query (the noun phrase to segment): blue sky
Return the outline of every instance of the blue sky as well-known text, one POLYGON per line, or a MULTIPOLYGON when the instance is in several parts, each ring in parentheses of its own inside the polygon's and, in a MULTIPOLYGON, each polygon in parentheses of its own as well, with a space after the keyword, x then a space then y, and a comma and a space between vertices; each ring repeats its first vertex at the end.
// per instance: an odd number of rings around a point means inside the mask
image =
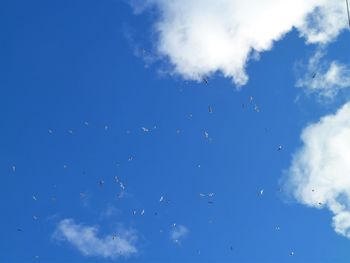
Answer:
MULTIPOLYGON (((346 119, 348 111, 338 111, 349 99, 349 71, 346 66, 350 59, 348 50, 350 38, 346 17, 340 31, 323 39, 306 41, 308 32, 293 24, 271 35, 273 45, 258 44, 260 39, 239 44, 261 50, 259 60, 248 59, 243 63, 226 64, 227 55, 216 64, 207 58, 197 57, 203 50, 185 41, 183 45, 194 51, 186 55, 176 44, 166 54, 162 49, 173 31, 167 27, 167 10, 178 11, 177 6, 168 7, 164 1, 149 1, 148 6, 136 14, 141 2, 113 1, 34 1, 1 1, 0 25, 2 34, 0 43, 1 71, 0 121, 1 225, 0 262, 349 262, 350 256, 347 221, 348 192, 338 185, 348 185, 346 158, 349 144, 339 134, 349 128, 349 123, 337 121, 333 115, 322 124, 321 117, 331 114, 346 119), (323 189, 317 197, 321 205, 315 206, 313 198, 306 194, 307 181, 323 189), (339 136, 341 148, 335 147, 336 156, 326 154, 333 144, 317 145, 339 136), (200 67, 193 69, 184 69, 180 61, 184 57, 200 67), (310 123, 317 124, 303 140, 299 137, 310 123), (310 61, 319 51, 325 55, 312 68, 310 61), (335 60, 338 71, 330 77, 329 69, 335 60), (319 166, 315 159, 319 148, 324 156, 319 166), (250 78, 245 83, 236 80, 242 73, 250 78), (163 24, 163 31, 156 31, 156 23, 163 24), (325 132, 338 123, 332 135, 325 132), (332 225, 338 218, 345 218, 341 223, 332 225), (316 80, 309 80, 316 69, 316 80), (201 82, 202 77, 208 78, 209 84, 201 82), (197 62, 203 60, 203 69, 197 62)), ((209 27, 203 42, 212 35, 209 27)), ((199 1, 192 1, 195 10, 199 1)))

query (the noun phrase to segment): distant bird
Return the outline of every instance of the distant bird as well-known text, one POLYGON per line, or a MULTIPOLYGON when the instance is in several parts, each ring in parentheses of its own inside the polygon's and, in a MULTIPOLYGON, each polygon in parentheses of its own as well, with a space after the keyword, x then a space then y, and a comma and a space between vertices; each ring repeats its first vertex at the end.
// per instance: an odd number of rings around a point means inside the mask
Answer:
POLYGON ((37 201, 36 195, 35 197, 33 194, 32 199, 35 201, 37 201))
POLYGON ((73 134, 73 130, 68 130, 68 133, 73 134))
POLYGON ((280 144, 277 149, 279 151, 281 151, 283 148, 282 144, 281 146, 280 144))
POLYGON ((249 101, 251 104, 254 99, 253 96, 251 96, 249 97, 249 101))
POLYGON ((203 77, 202 79, 203 83, 205 83, 207 86, 209 82, 207 78, 203 77))
POLYGON ((208 196, 210 197, 212 197, 216 194, 214 193, 209 193, 208 196))
POLYGON ((260 109, 258 105, 256 103, 254 107, 255 112, 259 113, 260 111, 260 109))
POLYGON ((262 196, 264 193, 264 189, 262 189, 259 191, 259 195, 262 196))
POLYGON ((119 184, 121 189, 124 190, 125 190, 125 186, 121 181, 119 184))
POLYGON ((106 124, 104 128, 106 130, 108 130, 108 126, 106 124))
POLYGON ((50 129, 48 130, 49 134, 52 134, 54 132, 50 129))
POLYGON ((102 187, 104 184, 104 180, 100 180, 99 183, 100 186, 102 187))
POLYGON ((149 132, 149 129, 144 127, 142 127, 143 132, 149 132))
POLYGON ((17 232, 23 232, 23 230, 19 228, 17 228, 17 232))
POLYGON ((87 127, 89 124, 86 120, 84 123, 87 127))
POLYGON ((163 202, 164 200, 164 196, 161 196, 159 200, 159 202, 163 202))
POLYGON ((33 219, 36 220, 38 219, 38 217, 34 215, 33 214, 33 219))
POLYGON ((208 106, 208 111, 209 113, 213 113, 213 110, 211 106, 208 106))
POLYGON ((135 215, 136 215, 137 211, 135 210, 133 210, 132 214, 135 215))
POLYGON ((204 131, 204 135, 207 140, 209 137, 209 133, 206 131, 204 131))
POLYGON ((280 226, 276 226, 275 229, 277 231, 281 230, 280 229, 280 226))
POLYGON ((313 72, 312 79, 316 79, 315 78, 317 74, 316 71, 314 74, 313 72))
POLYGON ((134 157, 133 156, 129 156, 128 161, 132 161, 134 157))
POLYGON ((201 197, 205 197, 206 195, 207 194, 200 193, 199 196, 201 197))
POLYGON ((140 214, 141 214, 142 217, 145 213, 145 210, 143 209, 140 214))
POLYGON ((12 165, 12 171, 15 172, 16 172, 16 166, 14 165, 12 165))
POLYGON ((295 255, 294 251, 291 251, 289 254, 289 256, 294 256, 295 255))

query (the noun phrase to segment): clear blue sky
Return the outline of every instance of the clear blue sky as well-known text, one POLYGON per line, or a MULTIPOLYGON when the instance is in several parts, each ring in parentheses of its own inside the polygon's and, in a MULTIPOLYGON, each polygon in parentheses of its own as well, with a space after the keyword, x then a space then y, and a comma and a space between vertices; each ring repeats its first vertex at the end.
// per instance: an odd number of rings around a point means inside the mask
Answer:
MULTIPOLYGON (((300 132, 310 122, 317 121, 319 117, 338 108, 345 100, 341 98, 324 106, 307 96, 295 100, 302 92, 295 87, 295 63, 312 54, 315 46, 305 44, 296 31, 291 32, 275 45, 272 52, 262 53, 260 61, 248 63, 249 82, 239 92, 230 80, 223 78, 220 74, 210 77, 208 85, 158 73, 163 66, 159 61, 145 68, 145 61, 135 54, 135 46, 147 50, 151 50, 150 35, 155 13, 148 13, 136 16, 124 1, 84 1, 78 0, 46 1, 5 0, 0 3, 0 128, 1 223, 0 262, 256 262, 350 262, 349 240, 333 232, 329 211, 306 208, 285 197, 279 190, 283 171, 289 168, 292 155, 300 145, 300 132), (135 244, 139 252, 127 258, 110 259, 97 256, 85 256, 69 242, 56 240, 53 236, 59 222, 67 218, 74 219, 75 223, 99 227, 99 235, 104 236, 113 232, 117 225, 134 230, 138 238, 135 244), (189 232, 178 245, 169 238, 172 223, 185 226, 189 232), (115 175, 127 186, 124 198, 118 198, 120 188, 115 181, 115 175), (198 194, 215 192, 212 205, 198 194), (143 209, 146 214, 133 216, 131 211, 143 209), (164 196, 169 202, 159 203, 160 196, 164 196), (255 102, 260 106, 260 113, 254 111, 255 102), (203 131, 207 131, 211 140, 205 138, 203 131), (142 127, 150 128, 150 132, 142 132, 142 127), (207 106, 212 106, 213 112, 209 114, 207 106), (283 145, 283 151, 277 151, 278 145, 283 145), (104 180, 104 186, 99 186, 99 180, 104 180), (262 197, 257 193, 264 188, 262 197), (249 104, 250 95, 255 99, 249 104), (292 250, 296 256, 288 256, 292 250)), ((343 34, 329 48, 327 57, 350 62, 349 34, 343 34)))

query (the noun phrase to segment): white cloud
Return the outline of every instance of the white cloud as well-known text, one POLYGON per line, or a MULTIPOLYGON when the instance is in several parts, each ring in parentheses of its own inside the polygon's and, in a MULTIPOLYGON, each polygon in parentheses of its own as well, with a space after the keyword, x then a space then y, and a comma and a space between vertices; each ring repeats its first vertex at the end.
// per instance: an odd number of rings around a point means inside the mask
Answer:
POLYGON ((116 236, 110 235, 102 237, 98 237, 98 227, 94 226, 88 226, 76 223, 71 219, 64 219, 59 223, 53 236, 56 240, 65 241, 69 243, 79 250, 84 256, 97 256, 99 257, 115 259, 119 257, 127 257, 137 253, 137 249, 134 244, 137 238, 134 232, 125 230, 118 232, 116 236))
POLYGON ((170 234, 170 237, 172 241, 176 243, 180 243, 181 239, 185 238, 188 235, 189 231, 186 227, 182 225, 178 225, 173 228, 170 234))
POLYGON ((248 79, 245 69, 247 61, 256 57, 259 52, 270 50, 274 41, 278 41, 288 32, 295 28, 299 30, 301 36, 305 38, 308 43, 319 43, 324 44, 333 40, 341 30, 347 27, 347 20, 346 11, 343 1, 325 0, 201 0, 147 0, 143 1, 131 0, 136 11, 140 12, 148 6, 156 7, 160 12, 159 18, 155 25, 155 29, 158 34, 156 46, 159 54, 169 59, 174 68, 174 73, 179 74, 184 78, 198 80, 205 76, 219 71, 226 77, 232 78, 236 85, 244 85, 248 79))
POLYGON ((342 107, 336 114, 323 117, 320 121, 305 128, 302 134, 301 138, 304 144, 295 155, 290 168, 289 167, 287 186, 296 199, 301 203, 311 207, 320 208, 328 208, 333 214, 333 226, 336 232, 346 237, 350 238, 350 137, 350 102, 342 107))
POLYGON ((322 98, 326 98, 330 99, 336 96, 341 89, 350 88, 350 69, 345 65, 337 61, 332 61, 330 62, 324 59, 325 53, 326 53, 323 49, 318 49, 312 57, 310 58, 306 67, 302 67, 302 70, 307 72, 301 78, 297 80, 296 86, 304 88, 306 91, 320 95, 322 98))

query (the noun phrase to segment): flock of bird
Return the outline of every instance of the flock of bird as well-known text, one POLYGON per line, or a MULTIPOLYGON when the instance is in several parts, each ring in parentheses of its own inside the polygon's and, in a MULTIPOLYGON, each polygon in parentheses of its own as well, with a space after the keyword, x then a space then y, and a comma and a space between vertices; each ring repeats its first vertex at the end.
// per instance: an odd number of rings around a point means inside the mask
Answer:
MULTIPOLYGON (((114 176, 114 182, 120 187, 120 191, 117 198, 122 198, 126 190, 126 185, 118 176, 114 176)), ((208 204, 214 204, 213 197, 214 199, 215 194, 214 192, 204 193, 202 192, 198 194, 199 198, 206 199, 208 204)), ((259 106, 254 102, 253 96, 249 96, 248 103, 241 104, 243 109, 249 106, 249 105, 253 105, 254 111, 258 113, 260 112, 259 106)), ((146 212, 145 208, 138 210, 132 210, 132 215, 135 216, 137 215, 144 216, 146 212)), ((162 195, 159 199, 159 203, 169 203, 166 197, 162 195)), ((153 129, 145 127, 141 127, 141 131, 148 134, 153 129)), ((205 139, 211 141, 211 139, 208 132, 204 130, 203 135, 205 139)), ((100 188, 105 186, 105 180, 99 180, 98 184, 100 188)), ((213 114, 214 110, 210 104, 207 109, 209 114, 213 114)), ((264 188, 258 191, 258 196, 264 196, 264 188)), ((83 192, 79 193, 81 199, 85 199, 87 195, 83 192)), ((283 146, 278 144, 276 151, 283 151, 283 146)), ((209 84, 209 80, 203 77, 203 83, 207 85, 209 84)), ((48 128, 48 132, 50 135, 54 134, 54 130, 48 128)), ((38 201, 37 195, 32 195, 33 201, 38 201)), ((33 220, 38 220, 38 215, 32 215, 33 220)), ((16 172, 16 166, 14 165, 11 167, 13 172, 16 172)), ((70 129, 66 131, 70 134, 74 134, 73 130, 70 129)), ((89 121, 84 121, 84 126, 89 126, 89 121)), ((128 161, 132 161, 133 157, 132 155, 128 157, 128 161)), ((105 125, 103 130, 108 131, 108 125, 105 125)), ((275 230, 279 232, 280 227, 276 225, 275 230)), ((23 232, 23 228, 18 228, 16 231, 23 232)), ((294 256, 294 250, 289 253, 290 256, 294 256)), ((68 167, 65 163, 62 168, 67 169, 68 167)), ((174 223, 170 226, 176 227, 176 223, 174 223)), ((115 239, 117 235, 112 235, 113 239, 115 239)), ((175 133, 180 133, 179 128, 175 133)), ((52 197, 52 201, 55 201, 55 197, 52 197)), ((230 246, 230 250, 234 250, 232 246, 230 246)), ((158 128, 155 125, 153 128, 154 129, 158 128)), ((130 132, 129 130, 125 131, 129 134, 130 132)), ((190 119, 193 115, 189 114, 190 119)), ((200 167, 200 165, 197 166, 200 167)))

